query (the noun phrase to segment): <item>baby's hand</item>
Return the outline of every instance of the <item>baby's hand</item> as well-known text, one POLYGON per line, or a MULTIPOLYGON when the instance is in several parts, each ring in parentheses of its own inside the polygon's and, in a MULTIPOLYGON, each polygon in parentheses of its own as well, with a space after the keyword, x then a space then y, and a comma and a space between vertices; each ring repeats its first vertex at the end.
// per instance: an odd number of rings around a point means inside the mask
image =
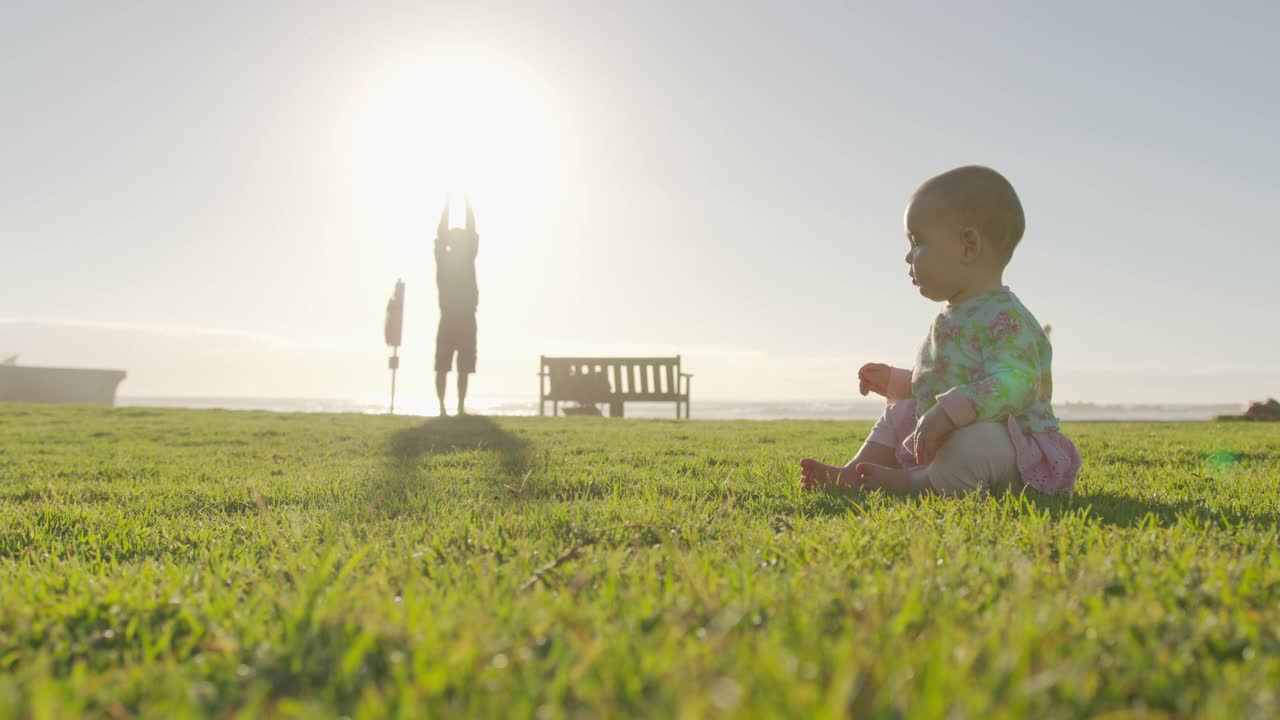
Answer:
POLYGON ((890 375, 890 366, 879 363, 867 363, 858 371, 859 385, 859 391, 862 396, 867 396, 869 391, 887 397, 890 375))
POLYGON ((921 417, 914 433, 915 437, 915 459, 917 464, 926 465, 931 463, 949 436, 955 429, 955 425, 939 405, 935 405, 921 417))

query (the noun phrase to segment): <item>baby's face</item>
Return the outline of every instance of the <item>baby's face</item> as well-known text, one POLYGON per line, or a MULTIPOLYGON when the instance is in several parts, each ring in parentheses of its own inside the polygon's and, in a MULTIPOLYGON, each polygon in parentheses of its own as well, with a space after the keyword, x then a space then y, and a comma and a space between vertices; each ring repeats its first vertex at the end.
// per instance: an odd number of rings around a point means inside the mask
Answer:
POLYGON ((910 276, 922 295, 933 301, 946 301, 961 291, 968 279, 967 274, 968 269, 962 261, 962 232, 956 221, 934 194, 926 192, 912 200, 906 210, 904 221, 909 247, 905 260, 910 265, 910 276))

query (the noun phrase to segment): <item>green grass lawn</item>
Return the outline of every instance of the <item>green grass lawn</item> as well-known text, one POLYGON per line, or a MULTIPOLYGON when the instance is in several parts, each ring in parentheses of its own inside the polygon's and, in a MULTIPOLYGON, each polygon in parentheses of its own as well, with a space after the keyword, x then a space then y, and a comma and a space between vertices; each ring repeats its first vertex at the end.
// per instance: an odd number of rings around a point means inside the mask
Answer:
POLYGON ((1267 424, 1077 424, 1066 426, 1086 460, 1075 497, 1005 496, 950 499, 801 494, 796 463, 803 454, 842 463, 858 448, 868 422, 722 422, 584 419, 448 419, 0 405, 0 717, 52 718, 77 716, 485 717, 1070 717, 1112 711, 1158 716, 1275 717, 1280 713, 1280 430, 1267 424))

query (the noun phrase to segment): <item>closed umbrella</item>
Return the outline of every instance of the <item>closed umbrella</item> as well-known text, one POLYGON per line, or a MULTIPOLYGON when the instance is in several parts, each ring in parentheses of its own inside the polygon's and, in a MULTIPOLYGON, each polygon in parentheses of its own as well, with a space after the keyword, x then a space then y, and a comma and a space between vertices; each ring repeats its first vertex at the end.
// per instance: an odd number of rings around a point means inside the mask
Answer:
POLYGON ((384 325, 384 338, 387 345, 393 348, 393 353, 389 360, 389 367, 392 372, 390 413, 394 415, 394 405, 396 381, 396 375, 399 365, 398 350, 402 340, 405 284, 402 280, 397 280, 393 294, 387 304, 384 325))

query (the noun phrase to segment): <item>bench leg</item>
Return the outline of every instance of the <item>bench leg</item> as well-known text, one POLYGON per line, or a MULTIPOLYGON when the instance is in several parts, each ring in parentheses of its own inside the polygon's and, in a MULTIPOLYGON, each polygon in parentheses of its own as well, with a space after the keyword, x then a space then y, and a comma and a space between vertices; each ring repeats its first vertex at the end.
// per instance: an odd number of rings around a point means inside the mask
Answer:
POLYGON ((624 417, 624 412, 623 408, 624 404, 622 401, 611 401, 609 405, 609 417, 624 417))

